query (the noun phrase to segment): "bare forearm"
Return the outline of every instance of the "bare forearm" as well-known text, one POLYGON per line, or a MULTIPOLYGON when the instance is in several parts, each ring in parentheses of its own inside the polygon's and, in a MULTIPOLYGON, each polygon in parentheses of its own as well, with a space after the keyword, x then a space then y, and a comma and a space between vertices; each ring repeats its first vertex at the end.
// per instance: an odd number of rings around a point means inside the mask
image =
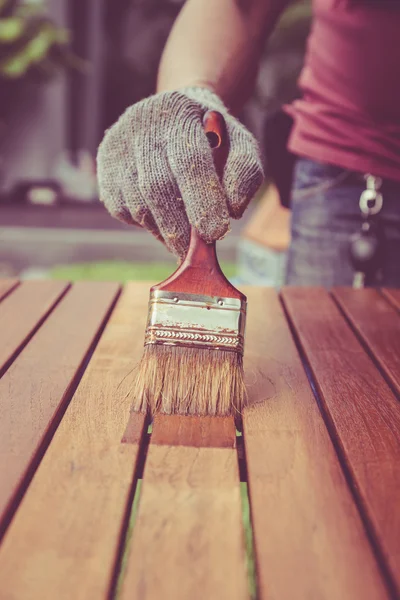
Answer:
POLYGON ((158 80, 158 90, 162 91, 197 85, 207 87, 218 94, 228 106, 237 111, 252 91, 261 53, 267 36, 272 30, 279 16, 287 4, 288 0, 188 0, 178 17, 165 48, 161 62, 158 80))

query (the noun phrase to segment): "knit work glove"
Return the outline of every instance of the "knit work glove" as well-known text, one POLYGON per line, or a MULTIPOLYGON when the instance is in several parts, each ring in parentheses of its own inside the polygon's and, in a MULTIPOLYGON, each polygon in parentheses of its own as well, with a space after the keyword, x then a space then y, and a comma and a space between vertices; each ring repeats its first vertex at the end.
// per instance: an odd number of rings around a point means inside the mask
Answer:
POLYGON ((239 219, 263 180, 263 169, 256 140, 240 122, 230 115, 220 99, 209 90, 202 88, 184 88, 179 91, 161 93, 148 98, 128 108, 115 124, 106 132, 98 151, 97 161, 100 198, 112 216, 128 223, 141 225, 165 243, 170 251, 183 259, 189 244, 190 224, 194 226, 205 241, 211 242, 223 237, 229 229, 230 217, 239 219), (229 153, 221 182, 214 167, 212 153, 202 125, 203 116, 207 110, 218 110, 224 116, 229 140, 229 153))

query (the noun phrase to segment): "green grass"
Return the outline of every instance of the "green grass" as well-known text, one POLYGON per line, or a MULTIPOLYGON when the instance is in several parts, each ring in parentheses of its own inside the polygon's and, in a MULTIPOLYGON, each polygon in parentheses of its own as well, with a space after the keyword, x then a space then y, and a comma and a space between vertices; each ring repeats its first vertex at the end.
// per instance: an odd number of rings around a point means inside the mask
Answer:
MULTIPOLYGON (((123 283, 130 280, 155 281, 161 281, 165 279, 174 271, 176 267, 173 263, 142 262, 106 261, 108 262, 88 263, 81 263, 57 266, 52 269, 49 274, 51 278, 73 281, 83 280, 98 281, 117 281, 123 283)), ((221 263, 222 269, 228 278, 235 276, 237 269, 235 263, 221 263)))
POLYGON ((242 506, 242 516, 244 529, 246 550, 247 571, 249 588, 251 600, 256 600, 257 595, 256 578, 256 572, 254 551, 253 534, 251 522, 249 501, 248 494, 248 484, 245 482, 241 482, 240 486, 242 506))
POLYGON ((121 562, 120 569, 116 586, 114 597, 117 600, 121 592, 122 586, 123 581, 126 569, 129 552, 129 547, 133 531, 138 509, 140 496, 141 492, 142 480, 138 478, 136 487, 129 520, 128 527, 125 539, 124 545, 124 549, 121 562))

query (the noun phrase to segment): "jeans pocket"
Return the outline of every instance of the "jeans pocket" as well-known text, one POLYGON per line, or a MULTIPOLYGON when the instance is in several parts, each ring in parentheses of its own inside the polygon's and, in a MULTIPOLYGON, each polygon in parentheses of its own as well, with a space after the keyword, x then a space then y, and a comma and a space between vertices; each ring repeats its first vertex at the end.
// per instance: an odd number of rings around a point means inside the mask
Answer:
POLYGON ((299 159, 296 164, 294 174, 292 192, 292 199, 295 201, 306 199, 315 195, 326 192, 345 182, 352 173, 345 169, 331 165, 321 163, 308 159, 299 159))

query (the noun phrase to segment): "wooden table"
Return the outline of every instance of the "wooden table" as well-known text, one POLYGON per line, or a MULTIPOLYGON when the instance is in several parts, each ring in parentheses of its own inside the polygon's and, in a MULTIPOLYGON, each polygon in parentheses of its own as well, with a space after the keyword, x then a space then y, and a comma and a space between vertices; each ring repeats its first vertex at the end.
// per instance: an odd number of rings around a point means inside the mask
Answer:
POLYGON ((0 554, 0 600, 97 600, 117 597, 122 600, 237 600, 251 598, 245 546, 251 546, 251 532, 243 526, 243 503, 249 491, 258 598, 278 600, 374 600, 400 597, 400 290, 365 291, 286 288, 279 297, 272 289, 246 289, 249 301, 245 357, 250 406, 243 415, 243 436, 237 436, 231 419, 157 418, 150 434, 144 417, 129 415, 134 366, 141 355, 149 284, 132 282, 121 290, 116 283, 81 283, 1 281, 0 288, 0 520, 3 539, 0 554))

